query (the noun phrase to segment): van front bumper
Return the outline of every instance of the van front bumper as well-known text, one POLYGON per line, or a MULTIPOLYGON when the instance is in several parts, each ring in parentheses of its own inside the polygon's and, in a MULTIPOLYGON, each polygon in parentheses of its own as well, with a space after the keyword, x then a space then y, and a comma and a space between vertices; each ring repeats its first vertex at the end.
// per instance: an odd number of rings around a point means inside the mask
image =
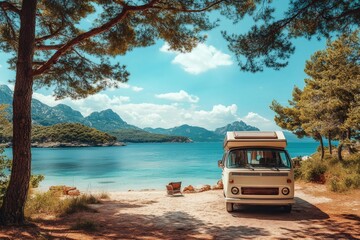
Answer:
POLYGON ((225 198, 225 202, 228 203, 242 204, 249 205, 291 205, 295 203, 295 202, 294 198, 290 198, 272 199, 266 199, 248 198, 225 198))

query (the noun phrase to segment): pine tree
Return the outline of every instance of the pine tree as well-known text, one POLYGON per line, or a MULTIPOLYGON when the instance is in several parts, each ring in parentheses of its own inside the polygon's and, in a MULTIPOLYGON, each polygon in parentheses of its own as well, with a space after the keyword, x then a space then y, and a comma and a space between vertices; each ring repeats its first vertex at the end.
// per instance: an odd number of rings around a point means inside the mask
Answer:
POLYGON ((360 50, 360 45, 358 36, 359 32, 356 31, 348 35, 343 35, 338 39, 332 42, 328 41, 326 50, 316 52, 306 64, 305 72, 309 75, 310 79, 306 79, 306 86, 303 92, 300 106, 302 110, 301 117, 310 120, 308 125, 323 134, 329 134, 340 141, 338 149, 338 156, 341 161, 341 151, 344 144, 351 149, 350 141, 352 131, 358 133, 358 121, 355 117, 359 114, 360 74, 360 62, 358 58, 360 50))

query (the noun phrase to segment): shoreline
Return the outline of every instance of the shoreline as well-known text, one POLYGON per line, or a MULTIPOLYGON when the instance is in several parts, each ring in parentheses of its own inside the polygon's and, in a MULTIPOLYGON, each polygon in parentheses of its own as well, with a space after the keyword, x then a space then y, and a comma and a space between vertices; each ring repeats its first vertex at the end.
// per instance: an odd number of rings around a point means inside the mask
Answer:
MULTIPOLYGON (((31 143, 31 148, 68 148, 79 147, 83 148, 90 147, 102 147, 121 146, 125 146, 127 145, 123 142, 118 142, 99 144, 90 144, 86 143, 70 142, 71 143, 65 142, 46 142, 42 143, 36 142, 35 143, 31 143)), ((6 143, 2 143, 1 142, 0 147, 8 148, 12 148, 12 143, 10 142, 6 143)))

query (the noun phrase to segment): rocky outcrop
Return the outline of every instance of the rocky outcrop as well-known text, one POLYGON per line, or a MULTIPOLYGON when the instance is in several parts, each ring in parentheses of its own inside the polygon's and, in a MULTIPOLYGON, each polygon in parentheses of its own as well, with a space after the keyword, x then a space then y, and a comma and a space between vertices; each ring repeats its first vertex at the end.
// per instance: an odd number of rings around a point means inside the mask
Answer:
POLYGON ((49 189, 53 194, 58 195, 78 196, 80 195, 80 191, 75 187, 71 187, 63 185, 59 186, 51 186, 49 189))
POLYGON ((183 193, 195 193, 196 192, 194 187, 191 185, 188 186, 183 189, 183 193))
POLYGON ((212 190, 216 190, 223 189, 223 184, 222 180, 219 180, 216 185, 212 186, 212 190))
POLYGON ((188 186, 183 189, 183 193, 197 193, 207 191, 214 190, 223 189, 222 181, 220 179, 217 184, 212 187, 209 185, 204 185, 199 188, 196 188, 191 185, 188 186))

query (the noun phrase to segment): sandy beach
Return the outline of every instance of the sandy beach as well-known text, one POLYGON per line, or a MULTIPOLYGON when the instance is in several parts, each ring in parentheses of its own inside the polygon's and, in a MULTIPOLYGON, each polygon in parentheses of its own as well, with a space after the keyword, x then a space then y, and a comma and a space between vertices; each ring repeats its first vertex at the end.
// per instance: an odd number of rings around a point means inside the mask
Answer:
POLYGON ((255 239, 322 239, 326 238, 337 239, 360 239, 360 191, 354 191, 347 194, 339 194, 328 192, 325 186, 315 184, 301 183, 296 185, 296 202, 291 213, 284 213, 281 208, 260 206, 239 206, 232 214, 226 213, 222 190, 213 190, 199 193, 185 194, 181 196, 173 197, 166 196, 166 191, 142 191, 112 192, 109 199, 100 204, 90 205, 98 211, 96 213, 84 212, 74 214, 61 218, 56 218, 49 216, 43 216, 35 221, 36 226, 30 226, 19 229, 8 227, 1 230, 0 239, 255 239), (82 230, 71 230, 71 226, 80 221, 90 221, 96 224, 98 230, 91 232, 86 232, 82 230))

